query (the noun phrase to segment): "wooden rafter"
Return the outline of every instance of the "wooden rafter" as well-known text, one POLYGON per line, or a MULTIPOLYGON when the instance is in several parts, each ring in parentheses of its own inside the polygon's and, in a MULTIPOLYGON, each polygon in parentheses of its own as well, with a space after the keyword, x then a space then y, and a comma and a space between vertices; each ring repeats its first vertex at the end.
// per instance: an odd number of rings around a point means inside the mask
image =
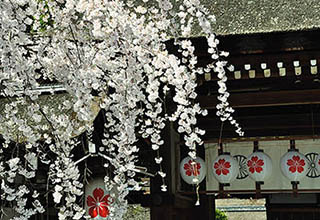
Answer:
MULTIPOLYGON (((290 105, 309 104, 320 104, 320 89, 313 89, 311 90, 275 91, 257 92, 252 92, 236 93, 231 95, 229 99, 230 104, 235 108, 250 107, 278 106, 290 105)), ((200 104, 203 108, 212 109, 216 108, 218 101, 216 96, 199 96, 198 100, 200 104)))

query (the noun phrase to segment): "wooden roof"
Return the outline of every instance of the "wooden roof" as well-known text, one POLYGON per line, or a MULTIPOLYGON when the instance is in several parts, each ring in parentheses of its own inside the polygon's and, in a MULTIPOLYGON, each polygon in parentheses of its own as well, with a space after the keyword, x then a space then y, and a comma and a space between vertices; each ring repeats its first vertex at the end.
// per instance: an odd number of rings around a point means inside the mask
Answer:
MULTIPOLYGON (((320 48, 318 41, 320 34, 319 30, 307 31, 285 32, 240 35, 231 35, 220 37, 220 49, 230 51, 230 56, 226 58, 229 64, 234 64, 234 70, 227 72, 228 78, 227 84, 228 90, 231 94, 229 102, 236 110, 234 117, 240 124, 245 132, 245 138, 249 139, 257 137, 307 136, 317 139, 320 135, 320 117, 319 113, 320 105, 320 48)), ((220 135, 221 123, 215 112, 217 101, 217 91, 218 87, 216 73, 209 73, 199 78, 198 99, 202 107, 209 109, 209 116, 199 119, 200 127, 206 129, 205 141, 216 140, 220 135)), ((210 57, 205 51, 205 43, 198 39, 194 39, 200 57, 199 61, 203 66, 210 61, 210 57)), ((226 122, 223 127, 223 138, 238 138, 233 127, 226 122)))
POLYGON ((217 23, 213 26, 214 32, 220 35, 247 34, 257 33, 280 32, 278 31, 284 32, 306 30, 320 28, 320 1, 316 0, 247 0, 200 0, 216 16, 217 23))

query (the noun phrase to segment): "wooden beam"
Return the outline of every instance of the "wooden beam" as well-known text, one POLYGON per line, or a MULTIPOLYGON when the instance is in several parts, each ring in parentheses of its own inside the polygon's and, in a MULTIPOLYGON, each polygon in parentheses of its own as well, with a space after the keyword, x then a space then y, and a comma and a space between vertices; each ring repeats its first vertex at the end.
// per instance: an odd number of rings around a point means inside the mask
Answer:
MULTIPOLYGON (((270 129, 266 130, 262 128, 263 129, 255 130, 249 130, 243 129, 245 133, 245 137, 237 138, 239 137, 237 133, 233 130, 234 131, 223 131, 223 140, 228 139, 243 139, 261 137, 276 137, 297 136, 307 136, 312 137, 319 136, 320 132, 320 128, 319 127, 315 128, 315 132, 313 132, 311 128, 309 129, 280 129, 274 130, 270 129)), ((203 137, 203 141, 216 140, 215 143, 219 142, 218 141, 217 137, 219 137, 219 132, 209 131, 207 131, 205 136, 203 137)))
MULTIPOLYGON (((249 92, 232 94, 229 98, 229 102, 231 106, 235 108, 252 107, 278 106, 290 105, 320 104, 320 89, 314 89, 310 90, 306 90, 284 91, 279 91, 257 92, 249 92)), ((218 101, 216 96, 199 96, 198 101, 203 108, 210 109, 215 109, 218 101)))
MULTIPOLYGON (((265 130, 270 129, 283 129, 298 128, 302 128, 307 129, 313 127, 319 127, 320 114, 316 112, 312 117, 311 112, 307 113, 303 112, 299 113, 293 113, 290 112, 282 114, 259 115, 237 116, 237 120, 248 130, 265 129, 265 130)), ((206 118, 201 118, 197 121, 199 121, 199 126, 204 129, 208 131, 220 131, 220 122, 217 117, 213 118, 208 117, 206 118)), ((234 130, 234 126, 226 126, 223 130, 234 130)))
MULTIPOLYGON (((299 212, 303 213, 310 212, 314 212, 318 214, 320 212, 320 208, 312 206, 314 204, 307 204, 312 207, 278 207, 281 206, 285 206, 282 204, 278 204, 278 206, 272 206, 268 207, 269 211, 271 212, 275 212, 288 213, 286 212, 295 213, 299 213, 299 212)), ((306 206, 306 204, 303 205, 306 206)))
POLYGON ((228 51, 232 54, 248 54, 267 53, 271 53, 277 51, 288 51, 307 50, 311 50, 320 48, 318 41, 320 37, 320 30, 316 30, 312 31, 285 32, 264 33, 260 34, 237 35, 233 35, 219 36, 220 44, 220 50, 228 51))
MULTIPOLYGON (((229 138, 225 138, 223 139, 223 143, 241 142, 258 141, 268 141, 285 140, 289 140, 293 139, 297 140, 314 139, 320 139, 320 136, 318 135, 314 135, 312 136, 269 136, 261 137, 263 136, 257 137, 245 137, 229 138)), ((209 139, 204 142, 205 143, 214 143, 214 144, 218 142, 218 139, 216 138, 214 139, 209 139)))
MULTIPOLYGON (((218 36, 220 43, 218 46, 221 51, 227 51, 231 54, 237 55, 250 54, 270 53, 279 52, 295 51, 310 50, 315 50, 320 49, 320 46, 318 42, 320 37, 320 30, 315 30, 311 31, 287 32, 264 33, 260 34, 236 35, 230 35, 218 36)), ((190 38, 195 48, 195 55, 202 57, 210 57, 207 51, 208 47, 206 38, 202 37, 190 38)), ((166 46, 170 53, 177 53, 178 47, 173 44, 174 40, 166 41, 166 46)))
MULTIPOLYGON (((261 191, 263 194, 278 193, 292 193, 292 189, 262 189, 261 191)), ((225 190, 225 193, 230 194, 255 194, 256 192, 256 190, 225 190)), ((304 193, 320 193, 320 189, 299 189, 299 192, 304 193)), ((200 196, 201 195, 205 194, 206 195, 210 195, 215 194, 219 192, 218 190, 206 190, 202 191, 199 191, 200 196)), ((192 191, 182 191, 184 192, 179 192, 180 194, 185 195, 193 195, 196 193, 192 191)))
MULTIPOLYGON (((317 110, 313 110, 305 111, 309 108, 301 108, 301 106, 293 106, 290 108, 286 105, 285 107, 276 107, 254 108, 250 108, 251 111, 247 111, 249 108, 241 108, 237 110, 236 118, 243 128, 245 132, 245 137, 272 136, 287 136, 304 135, 313 136, 320 135, 320 115, 317 110), (278 109, 280 111, 273 112, 278 109), (265 109, 265 111, 261 110, 265 109)), ((207 130, 203 140, 209 140, 213 139, 216 140, 220 133, 220 125, 221 123, 218 118, 210 112, 208 118, 199 118, 198 120, 200 128, 207 130)), ((237 138, 234 127, 227 123, 226 123, 223 130, 223 138, 237 138)))

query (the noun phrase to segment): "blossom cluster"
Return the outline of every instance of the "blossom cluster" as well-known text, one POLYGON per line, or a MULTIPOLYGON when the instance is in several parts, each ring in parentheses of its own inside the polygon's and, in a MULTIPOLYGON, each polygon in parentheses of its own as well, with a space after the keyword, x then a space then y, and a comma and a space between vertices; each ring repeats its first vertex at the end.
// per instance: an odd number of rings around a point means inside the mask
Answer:
MULTIPOLYGON (((217 40, 214 34, 211 34, 208 38, 208 53, 211 54, 211 58, 216 61, 214 64, 214 69, 217 74, 217 76, 219 80, 217 82, 219 87, 218 92, 219 93, 218 97, 217 97, 220 102, 216 107, 217 111, 216 113, 219 118, 220 116, 220 120, 223 122, 227 120, 235 127, 235 131, 240 135, 238 136, 243 136, 244 134, 239 124, 232 116, 232 114, 234 110, 230 105, 228 101, 228 96, 229 98, 230 94, 227 90, 226 82, 227 82, 226 70, 225 68, 227 64, 227 62, 220 59, 220 57, 228 56, 228 53, 223 51, 218 51, 217 47, 219 43, 219 42, 218 38, 217 40)), ((233 65, 229 67, 232 71, 233 65)))
POLYGON ((1 199, 11 203, 14 199, 16 215, 13 219, 28 219, 33 215, 47 211, 43 202, 48 202, 48 192, 53 197, 59 220, 84 218, 85 210, 79 201, 83 193, 84 184, 80 180, 87 178, 81 172, 72 152, 81 145, 73 138, 86 131, 90 134, 94 129, 91 124, 99 110, 103 115, 103 138, 98 149, 106 158, 105 167, 110 175, 104 176, 106 188, 112 192, 111 197, 116 198, 109 209, 110 219, 121 219, 125 212, 127 203, 126 198, 130 188, 137 190, 141 188, 135 178, 135 168, 140 147, 137 143, 139 138, 149 139, 153 150, 158 153, 154 163, 159 164, 159 174, 163 179, 162 191, 166 191, 165 172, 161 166, 162 158, 158 150, 164 143, 161 134, 164 128, 171 122, 178 122, 178 132, 183 135, 191 157, 196 159, 196 147, 203 143, 201 136, 206 132, 197 126, 197 116, 207 114, 196 101, 197 74, 201 74, 205 71, 218 73, 220 90, 218 116, 235 124, 238 134, 243 135, 241 129, 231 115, 233 111, 227 101, 225 63, 219 60, 220 54, 210 24, 216 19, 201 5, 199 0, 189 0, 173 3, 168 0, 144 1, 139 2, 114 0, 60 0, 54 1, 38 0, 1 0, 0 5, 0 98, 1 102, 0 131, 3 140, 0 147, 0 160, 1 199), (194 47, 189 39, 194 26, 200 27, 202 34, 208 38, 209 49, 213 62, 204 69, 198 66, 194 47), (48 166, 45 199, 38 199, 39 194, 29 179, 36 179, 39 166, 48 166), (178 49, 179 56, 168 52, 165 42, 172 38, 178 49), (64 89, 58 91, 49 86, 44 96, 42 89, 44 84, 59 86, 64 89), (168 101, 171 97, 175 106, 174 110, 168 110, 168 101))

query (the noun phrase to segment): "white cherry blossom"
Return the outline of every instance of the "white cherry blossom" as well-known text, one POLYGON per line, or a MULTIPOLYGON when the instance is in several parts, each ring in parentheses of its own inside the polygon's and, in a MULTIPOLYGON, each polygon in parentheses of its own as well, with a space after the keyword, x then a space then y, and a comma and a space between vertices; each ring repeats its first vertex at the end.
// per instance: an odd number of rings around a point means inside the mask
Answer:
POLYGON ((121 219, 126 210, 127 202, 125 198, 130 188, 137 189, 141 188, 135 177, 135 168, 140 148, 138 140, 142 138, 148 140, 151 149, 156 152, 155 163, 159 166, 157 174, 162 178, 161 191, 167 191, 166 174, 161 164, 163 160, 159 150, 164 144, 162 133, 166 126, 171 126, 171 122, 176 122, 178 131, 182 135, 191 157, 196 158, 197 146, 204 144, 201 138, 206 132, 197 126, 197 116, 207 114, 196 101, 197 74, 217 71, 219 90, 217 114, 222 121, 228 121, 236 127, 236 132, 243 136, 240 126, 232 116, 233 108, 229 106, 225 69, 227 63, 219 58, 228 54, 220 51, 217 47, 219 43, 211 29, 211 22, 216 19, 196 0, 177 1, 175 6, 170 0, 150 2, 146 0, 141 1, 61 0, 53 1, 37 0, 1 0, 0 5, 0 105, 0 132, 3 140, 0 145, 0 161, 1 199, 7 202, 17 201, 14 207, 17 216, 13 219, 29 219, 34 215, 47 211, 44 201, 53 196, 53 201, 58 209, 58 219, 82 219, 85 213, 84 207, 76 202, 83 196, 85 181, 90 169, 81 170, 73 152, 87 146, 75 137, 85 133, 91 142, 94 130, 92 122, 99 110, 103 116, 103 134, 102 145, 96 148, 104 157, 104 168, 110 173, 104 178, 107 189, 116 191, 111 197, 117 198, 109 210, 111 219, 121 219), (201 27, 201 34, 207 38, 212 61, 207 67, 197 67, 198 60, 195 54, 195 47, 189 39, 195 26, 201 27), (37 173, 43 167, 47 168, 45 193, 33 188, 32 180, 38 178, 37 173), (166 41, 171 39, 178 48, 178 56, 167 50, 166 41), (48 83, 50 88, 43 92, 48 83), (26 181, 16 181, 22 178, 26 181))

